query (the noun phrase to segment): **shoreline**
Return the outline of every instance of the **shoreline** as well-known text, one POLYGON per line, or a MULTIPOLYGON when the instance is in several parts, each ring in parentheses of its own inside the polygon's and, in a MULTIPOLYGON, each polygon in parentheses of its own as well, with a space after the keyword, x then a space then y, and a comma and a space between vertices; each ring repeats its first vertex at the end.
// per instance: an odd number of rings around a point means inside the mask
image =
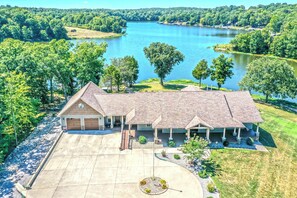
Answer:
POLYGON ((194 24, 196 25, 191 25, 185 22, 173 22, 175 23, 161 22, 157 21, 157 23, 162 25, 177 26, 195 27, 197 27, 211 28, 222 29, 237 30, 252 31, 257 30, 261 30, 264 28, 259 28, 245 27, 233 26, 229 26, 215 25, 217 26, 204 25, 198 24, 200 25, 194 24))
POLYGON ((264 57, 264 56, 272 58, 276 58, 292 62, 297 63, 297 59, 288 58, 284 57, 281 57, 270 54, 256 54, 243 52, 237 51, 235 51, 229 48, 232 48, 230 44, 218 44, 212 47, 215 52, 223 52, 227 53, 240 54, 253 56, 264 57))
POLYGON ((93 30, 91 30, 79 27, 73 27, 65 26, 65 28, 67 31, 67 35, 71 40, 84 39, 103 39, 103 38, 107 39, 118 38, 124 35, 124 34, 115 33, 111 32, 104 32, 93 30))

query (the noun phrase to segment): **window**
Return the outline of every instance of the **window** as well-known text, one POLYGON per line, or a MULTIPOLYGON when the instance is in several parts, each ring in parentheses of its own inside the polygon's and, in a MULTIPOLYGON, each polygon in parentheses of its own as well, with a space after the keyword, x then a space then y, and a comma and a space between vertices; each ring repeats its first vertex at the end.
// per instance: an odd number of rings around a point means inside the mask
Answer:
POLYGON ((151 127, 151 124, 147 124, 146 127, 151 127))

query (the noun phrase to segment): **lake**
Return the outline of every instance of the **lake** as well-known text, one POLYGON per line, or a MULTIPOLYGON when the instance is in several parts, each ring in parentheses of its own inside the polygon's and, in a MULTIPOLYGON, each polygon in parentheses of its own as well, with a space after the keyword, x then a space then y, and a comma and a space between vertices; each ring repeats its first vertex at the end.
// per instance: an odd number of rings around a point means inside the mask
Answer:
MULTIPOLYGON (((210 65, 212 60, 220 55, 222 52, 216 52, 211 48, 216 44, 223 43, 227 43, 241 31, 235 30, 195 27, 175 26, 163 25, 153 22, 127 22, 127 35, 119 38, 107 39, 87 39, 99 43, 104 41, 108 43, 108 48, 105 57, 109 63, 111 58, 119 57, 123 57, 127 55, 133 55, 139 63, 139 77, 138 82, 149 78, 154 78, 158 76, 154 73, 154 67, 150 65, 143 52, 143 48, 150 45, 153 42, 163 42, 174 46, 185 55, 185 60, 179 65, 175 66, 171 74, 167 76, 166 80, 181 79, 188 79, 195 80, 192 75, 192 70, 201 59, 206 59, 210 65)), ((258 57, 252 55, 234 54, 224 54, 227 56, 233 58, 234 62, 233 77, 227 80, 223 87, 235 90, 239 89, 238 83, 242 78, 246 72, 246 65, 258 57)), ((209 85, 216 86, 216 82, 212 81, 208 78, 202 82, 209 85)), ((295 69, 297 76, 297 63, 291 62, 290 63, 295 69)), ((83 41, 81 40, 73 40, 74 43, 83 41)))

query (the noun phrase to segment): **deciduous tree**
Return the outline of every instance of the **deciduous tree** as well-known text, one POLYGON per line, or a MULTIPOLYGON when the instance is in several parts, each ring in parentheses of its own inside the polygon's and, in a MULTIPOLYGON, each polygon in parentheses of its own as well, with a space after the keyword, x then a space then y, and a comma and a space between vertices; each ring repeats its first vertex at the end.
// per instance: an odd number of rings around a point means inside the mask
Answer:
POLYGON ((292 66, 288 65, 286 61, 271 58, 263 57, 252 62, 248 65, 246 74, 242 80, 239 84, 243 90, 244 89, 253 90, 261 93, 265 95, 266 101, 267 103, 269 97, 274 96, 280 96, 284 98, 290 97, 294 99, 297 95, 297 79, 294 73, 294 70, 292 66))
POLYGON ((207 61, 204 59, 200 61, 197 65, 192 72, 193 77, 197 79, 198 81, 199 79, 199 84, 201 88, 201 80, 203 80, 209 77, 210 73, 210 69, 208 68, 207 61))
POLYGON ((231 77, 233 74, 232 70, 233 68, 233 63, 232 58, 226 58, 222 53, 218 58, 214 59, 213 59, 211 67, 211 80, 216 81, 219 89, 221 88, 221 87, 225 82, 227 78, 231 78, 231 77))
POLYGON ((173 46, 163 43, 157 42, 153 42, 155 43, 151 43, 149 47, 144 47, 144 52, 146 57, 155 68, 155 72, 158 76, 160 78, 160 82, 163 87, 163 82, 166 76, 172 71, 173 67, 174 66, 178 64, 184 60, 184 55, 173 46))

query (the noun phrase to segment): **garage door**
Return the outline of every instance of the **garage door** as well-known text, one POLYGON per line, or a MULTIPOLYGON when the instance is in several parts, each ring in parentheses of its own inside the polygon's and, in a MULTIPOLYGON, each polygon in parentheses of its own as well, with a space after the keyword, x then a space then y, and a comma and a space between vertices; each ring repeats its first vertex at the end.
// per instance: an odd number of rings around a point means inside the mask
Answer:
POLYGON ((98 118, 87 118, 89 119, 85 119, 85 130, 97 130, 99 129, 99 125, 98 118))
POLYGON ((67 130, 81 130, 81 124, 80 119, 68 118, 67 121, 67 130))

